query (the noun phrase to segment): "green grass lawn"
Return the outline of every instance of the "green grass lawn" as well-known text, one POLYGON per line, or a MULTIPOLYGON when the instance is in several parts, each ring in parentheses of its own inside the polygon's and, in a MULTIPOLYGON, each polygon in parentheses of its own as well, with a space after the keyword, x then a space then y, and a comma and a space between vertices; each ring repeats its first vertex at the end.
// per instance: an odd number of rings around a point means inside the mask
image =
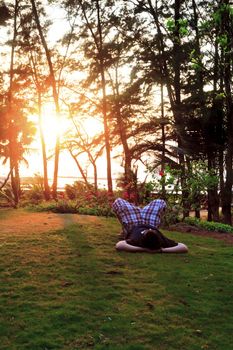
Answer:
POLYGON ((187 234, 165 232, 169 237, 187 244, 190 250, 188 255, 161 255, 118 253, 114 249, 120 226, 114 218, 101 218, 98 223, 91 222, 88 217, 85 224, 75 224, 63 230, 46 233, 33 233, 33 225, 31 234, 16 237, 0 236, 0 349, 13 350, 79 349, 140 350, 166 350, 179 349, 186 350, 207 349, 232 350, 233 298, 233 247, 213 239, 194 236, 187 234))

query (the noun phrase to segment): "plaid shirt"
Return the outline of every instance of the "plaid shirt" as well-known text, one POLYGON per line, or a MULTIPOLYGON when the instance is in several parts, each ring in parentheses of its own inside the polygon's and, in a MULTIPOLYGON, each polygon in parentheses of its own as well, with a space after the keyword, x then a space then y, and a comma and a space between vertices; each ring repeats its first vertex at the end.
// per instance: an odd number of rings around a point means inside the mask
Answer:
POLYGON ((161 220, 160 217, 163 211, 166 207, 166 204, 164 200, 155 200, 150 203, 143 208, 137 207, 123 199, 119 198, 115 200, 112 206, 114 212, 121 223, 125 231, 129 231, 133 226, 138 225, 149 225, 155 228, 158 228, 161 220))

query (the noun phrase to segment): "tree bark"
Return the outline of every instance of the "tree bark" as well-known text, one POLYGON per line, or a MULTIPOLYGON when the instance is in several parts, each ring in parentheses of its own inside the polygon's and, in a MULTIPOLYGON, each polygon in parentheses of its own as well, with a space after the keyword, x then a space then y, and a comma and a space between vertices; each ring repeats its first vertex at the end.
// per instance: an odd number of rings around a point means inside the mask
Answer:
POLYGON ((116 119, 119 132, 120 139, 122 144, 124 155, 124 182, 127 189, 126 191, 129 198, 130 198, 131 186, 126 186, 129 184, 133 181, 132 174, 131 164, 132 162, 132 157, 128 144, 127 140, 127 136, 123 118, 122 119, 121 107, 119 102, 120 100, 119 82, 118 79, 118 67, 116 67, 115 72, 116 81, 115 88, 115 101, 116 119))
POLYGON ((9 124, 8 122, 9 130, 9 148, 10 170, 11 184, 14 200, 14 206, 17 207, 19 200, 19 191, 20 187, 18 169, 18 161, 16 153, 17 146, 16 143, 16 138, 14 124, 14 118, 12 114, 14 113, 12 104, 13 92, 13 87, 14 65, 14 58, 16 41, 17 33, 17 20, 19 4, 18 0, 16 0, 14 7, 14 15, 13 34, 11 50, 10 73, 10 81, 8 93, 8 116, 9 124))
POLYGON ((226 164, 226 174, 225 181, 223 189, 222 198, 222 211, 225 223, 231 225, 232 223, 231 209, 232 195, 233 173, 232 165, 233 157, 233 107, 232 88, 232 84, 231 80, 232 76, 231 57, 231 53, 233 49, 231 18, 229 8, 224 5, 229 5, 229 1, 225 0, 220 2, 222 9, 221 28, 222 34, 226 35, 228 39, 227 45, 224 49, 224 86, 226 98, 227 124, 226 123, 227 131, 227 145, 225 162, 226 164))
POLYGON ((41 104, 41 95, 39 91, 38 93, 38 111, 39 123, 40 137, 42 153, 43 163, 43 174, 44 192, 44 196, 45 200, 50 200, 50 189, 48 179, 47 160, 46 147, 43 129, 42 126, 41 104))
POLYGON ((32 52, 30 56, 30 61, 32 68, 37 93, 38 116, 39 128, 41 145, 43 164, 43 176, 44 196, 45 200, 49 200, 50 198, 50 189, 48 181, 47 159, 46 149, 46 145, 42 125, 42 103, 41 92, 41 88, 37 72, 36 64, 32 54, 32 52))
MULTIPOLYGON (((181 82, 180 84, 181 78, 181 64, 180 53, 181 49, 180 34, 179 29, 180 31, 180 25, 179 21, 181 17, 180 12, 181 0, 175 0, 174 18, 175 22, 174 39, 173 47, 174 55, 173 59, 174 71, 174 86, 175 102, 174 111, 175 125, 177 132, 177 139, 178 147, 182 149, 182 140, 180 134, 180 130, 182 121, 181 110, 181 82)), ((181 169, 181 182, 182 194, 183 216, 185 219, 189 214, 190 205, 188 201, 188 190, 186 182, 186 172, 185 157, 182 152, 179 156, 179 161, 181 169)))
MULTIPOLYGON (((161 138, 162 144, 162 149, 161 164, 162 182, 162 193, 161 198, 165 200, 166 200, 166 196, 165 179, 165 147, 166 137, 165 132, 164 117, 164 92, 163 81, 161 81, 160 89, 161 93, 161 117, 162 121, 161 128, 162 140, 161 138)), ((161 71, 161 73, 161 78, 163 75, 161 71)))
POLYGON ((100 14, 100 9, 99 0, 96 0, 97 14, 98 27, 99 41, 99 45, 98 49, 99 57, 100 68, 102 88, 103 105, 102 109, 103 113, 104 128, 105 142, 106 150, 107 168, 107 172, 108 192, 111 194, 113 191, 112 183, 111 166, 111 158, 110 143, 109 130, 107 114, 107 107, 106 88, 105 71, 104 62, 103 43, 102 34, 102 30, 100 14))
MULTIPOLYGON (((51 56, 41 25, 38 13, 35 2, 34 0, 31 0, 32 7, 33 13, 39 34, 45 52, 48 65, 50 74, 50 82, 52 89, 54 102, 58 121, 59 121, 60 117, 60 113, 59 98, 57 89, 55 76, 52 61, 51 56)), ((58 133, 57 133, 56 137, 55 152, 54 167, 53 186, 52 184, 53 198, 57 200, 57 191, 58 169, 59 165, 60 143, 60 138, 58 133)))
POLYGON ((75 156, 70 148, 68 148, 71 156, 74 160, 78 168, 85 183, 88 188, 90 187, 90 185, 86 176, 78 160, 77 161, 77 157, 75 156))

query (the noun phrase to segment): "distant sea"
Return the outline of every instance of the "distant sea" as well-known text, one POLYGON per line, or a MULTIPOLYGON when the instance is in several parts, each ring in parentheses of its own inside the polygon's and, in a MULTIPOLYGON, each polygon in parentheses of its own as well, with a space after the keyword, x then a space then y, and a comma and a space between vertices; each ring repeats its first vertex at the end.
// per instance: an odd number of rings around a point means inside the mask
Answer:
MULTIPOLYGON (((63 176, 59 176, 58 179, 58 190, 62 191, 63 190, 64 190, 66 184, 72 185, 75 181, 83 181, 83 178, 81 177, 75 177, 71 176, 67 177, 63 176)), ((107 179, 105 178, 98 178, 98 187, 101 189, 107 189, 107 179)), ((30 183, 30 181, 34 178, 32 177, 22 177, 21 179, 23 183, 31 184, 30 183)), ((116 178, 113 178, 113 189, 116 189, 116 178)), ((91 184, 95 182, 94 181, 93 177, 88 177, 88 180, 91 184)), ((2 184, 5 179, 4 177, 0 176, 0 185, 2 184)), ((52 179, 49 179, 49 184, 52 185, 52 179)))
MULTIPOLYGON (((67 177, 59 176, 58 179, 58 190, 64 190, 66 184, 72 185, 75 181, 83 181, 83 178, 81 177, 71 177, 73 176, 67 177)), ((105 178, 98 178, 98 188, 103 189, 107 189, 107 179, 105 178)), ((87 177, 88 181, 92 184, 94 183, 94 181, 93 177, 87 177)), ((113 184, 113 189, 117 188, 116 187, 116 179, 113 178, 112 180, 113 184)), ((52 179, 49 179, 49 182, 51 186, 52 184, 52 179)))

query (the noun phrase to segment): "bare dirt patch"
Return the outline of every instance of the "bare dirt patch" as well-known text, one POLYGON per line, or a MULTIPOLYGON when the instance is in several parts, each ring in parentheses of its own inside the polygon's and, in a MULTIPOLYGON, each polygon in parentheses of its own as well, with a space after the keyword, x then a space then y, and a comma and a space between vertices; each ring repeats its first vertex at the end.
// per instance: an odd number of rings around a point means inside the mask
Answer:
POLYGON ((91 222, 99 224, 100 220, 98 217, 92 216, 81 215, 73 214, 65 214, 45 213, 43 212, 39 213, 27 212, 20 210, 11 211, 7 217, 0 220, 0 230, 1 236, 7 235, 16 236, 22 236, 33 233, 40 233, 62 229, 68 226, 76 223, 85 224, 86 221, 91 222))

